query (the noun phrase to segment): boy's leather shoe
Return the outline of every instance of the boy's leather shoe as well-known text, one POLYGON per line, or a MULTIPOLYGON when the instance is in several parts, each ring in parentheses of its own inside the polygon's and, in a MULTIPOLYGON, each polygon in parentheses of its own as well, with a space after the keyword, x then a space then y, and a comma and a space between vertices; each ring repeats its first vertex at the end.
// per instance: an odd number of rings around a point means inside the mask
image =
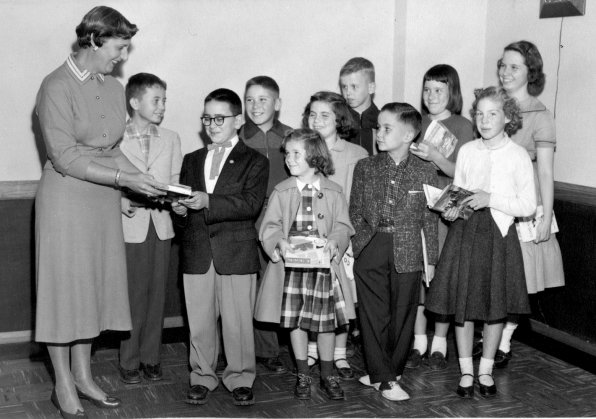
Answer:
POLYGON ((190 404, 202 405, 206 403, 209 392, 209 390, 206 386, 200 385, 194 385, 189 388, 186 402, 190 404))
POLYGON ((281 373, 286 372, 287 369, 281 360, 277 357, 256 357, 256 361, 272 372, 281 373))
POLYGON ((146 364, 140 363, 140 370, 142 371, 145 378, 150 381, 158 381, 163 379, 163 375, 161 367, 159 363, 154 365, 150 364, 146 364))
POLYGON ((253 405, 255 402, 253 392, 250 387, 236 387, 232 392, 233 399, 234 405, 241 406, 246 406, 253 405))
POLYGON ((135 369, 129 370, 119 366, 120 380, 127 384, 136 384, 141 382, 141 378, 139 370, 135 369))

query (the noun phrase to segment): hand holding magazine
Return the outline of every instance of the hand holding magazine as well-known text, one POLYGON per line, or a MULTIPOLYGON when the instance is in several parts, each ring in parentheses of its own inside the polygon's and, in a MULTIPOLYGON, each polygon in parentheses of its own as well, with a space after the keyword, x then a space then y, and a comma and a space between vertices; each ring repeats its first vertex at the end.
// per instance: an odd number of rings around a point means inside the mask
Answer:
MULTIPOLYGON (((444 124, 439 121, 432 120, 426 131, 423 139, 420 143, 434 146, 438 151, 442 155, 446 158, 450 156, 454 151, 459 140, 448 130, 444 124)), ((417 145, 413 142, 410 148, 416 149, 417 145)))
POLYGON ((423 184, 423 187, 427 202, 427 206, 433 210, 443 213, 450 208, 457 207, 459 211, 458 216, 459 218, 468 219, 473 212, 473 209, 466 204, 464 204, 462 200, 474 194, 472 192, 451 184, 446 187, 442 190, 427 184, 423 184))

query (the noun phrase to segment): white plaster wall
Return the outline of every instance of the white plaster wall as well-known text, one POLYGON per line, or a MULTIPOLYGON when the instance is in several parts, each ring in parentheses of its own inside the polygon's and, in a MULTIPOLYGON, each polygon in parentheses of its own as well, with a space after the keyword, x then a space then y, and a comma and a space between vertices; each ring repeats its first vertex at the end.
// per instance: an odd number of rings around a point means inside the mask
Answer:
POLYGON ((484 47, 487 0, 408 0, 405 7, 403 2, 398 1, 402 8, 400 18, 401 24, 396 29, 396 51, 403 49, 403 51, 395 53, 402 55, 404 64, 399 70, 403 74, 396 74, 396 84, 403 84, 395 90, 404 95, 396 99, 407 101, 419 109, 423 76, 428 69, 437 64, 449 64, 458 71, 464 103, 462 115, 469 118, 469 111, 473 98, 473 89, 482 86, 484 77, 483 69, 485 60, 484 47))
MULTIPOLYGON (((168 82, 168 105, 163 125, 180 132, 184 154, 201 146, 198 133, 201 128, 199 120, 204 97, 215 88, 228 87, 242 95, 246 80, 256 75, 265 74, 274 77, 281 87, 283 103, 281 118, 288 125, 299 126, 301 113, 311 94, 318 90, 338 90, 337 81, 340 67, 351 57, 363 55, 377 66, 377 103, 381 104, 390 101, 392 90, 394 0, 165 0, 111 0, 102 3, 117 9, 141 29, 133 39, 133 50, 127 63, 123 67, 120 79, 124 84, 129 76, 141 71, 153 72, 168 82)), ((0 0, 0 13, 2 17, 0 53, 4 63, 1 71, 4 100, 0 101, 0 181, 38 179, 40 175, 40 161, 31 126, 36 93, 43 77, 62 63, 76 39, 74 29, 85 13, 98 3, 94 0, 0 0)))
POLYGON ((596 154, 596 108, 593 98, 596 91, 596 51, 593 44, 596 39, 596 11, 594 1, 587 0, 585 16, 559 18, 539 19, 539 1, 501 0, 490 0, 488 4, 486 39, 486 59, 484 71, 487 84, 497 83, 496 63, 506 45, 517 40, 525 39, 536 44, 543 58, 546 77, 546 87, 539 99, 552 111, 556 108, 557 146, 555 157, 555 180, 580 185, 596 187, 596 167, 594 163, 596 154), (561 49, 558 37, 561 33, 561 49))

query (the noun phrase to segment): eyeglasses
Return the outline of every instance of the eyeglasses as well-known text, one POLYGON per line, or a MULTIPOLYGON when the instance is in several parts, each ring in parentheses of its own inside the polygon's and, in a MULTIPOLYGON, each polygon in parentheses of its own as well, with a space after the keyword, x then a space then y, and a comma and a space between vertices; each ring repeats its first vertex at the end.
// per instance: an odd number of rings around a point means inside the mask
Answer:
POLYGON ((205 116, 201 117, 201 121, 204 126, 210 126, 212 121, 214 121, 216 126, 222 126, 226 118, 235 117, 239 115, 237 113, 236 115, 220 116, 211 117, 205 116))

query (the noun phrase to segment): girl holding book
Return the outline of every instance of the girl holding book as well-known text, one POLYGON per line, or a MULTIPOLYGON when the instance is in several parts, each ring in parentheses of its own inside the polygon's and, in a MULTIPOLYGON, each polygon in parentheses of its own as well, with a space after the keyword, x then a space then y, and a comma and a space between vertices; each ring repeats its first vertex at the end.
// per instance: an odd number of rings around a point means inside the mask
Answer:
POLYGON ((296 360, 298 373, 294 393, 298 399, 309 399, 311 380, 307 358, 308 332, 316 333, 319 348, 321 373, 320 386, 329 399, 344 399, 338 376, 333 375, 333 357, 336 328, 348 325, 344 296, 337 276, 345 276, 341 258, 354 231, 349 219, 347 203, 339 185, 329 180, 327 176, 333 173, 333 166, 326 144, 317 132, 309 129, 299 129, 288 132, 282 143, 286 164, 292 176, 276 186, 269 199, 259 235, 264 249, 271 260, 265 273, 255 307, 255 319, 264 322, 279 322, 282 327, 291 328, 290 339, 296 360), (286 268, 284 262, 291 249, 290 236, 315 236, 326 240, 324 250, 330 253, 331 268, 286 268))
MULTIPOLYGON (((528 293, 532 295, 542 291, 546 288, 564 286, 564 276, 561 252, 555 234, 550 230, 553 217, 554 185, 554 154, 556 142, 554 115, 536 97, 543 92, 545 81, 542 58, 536 46, 528 41, 519 41, 506 46, 502 56, 498 63, 498 73, 501 85, 509 95, 518 100, 524 125, 510 139, 526 149, 533 163, 536 187, 536 196, 538 207, 536 217, 536 237, 534 241, 520 242, 523 258, 528 293)), ((517 316, 510 316, 504 329, 495 360, 495 365, 502 368, 506 366, 512 355, 510 345, 511 337, 517 326, 518 320, 517 316)))
MULTIPOLYGON (((463 103, 458 73, 452 66, 445 64, 439 64, 430 68, 424 75, 421 96, 422 122, 421 131, 416 148, 412 148, 412 153, 425 160, 433 162, 437 168, 440 188, 444 188, 451 183, 455 170, 455 164, 458 153, 462 145, 472 140, 474 135, 472 123, 461 115, 463 103), (446 156, 440 153, 438 149, 432 145, 422 142, 432 121, 440 122, 457 140, 455 147, 451 154, 446 156)), ((427 359, 429 367, 434 370, 440 370, 446 368, 447 344, 446 338, 449 326, 446 318, 435 317, 435 328, 431 347, 428 353, 427 320, 424 306, 426 293, 426 289, 422 281, 414 333, 414 342, 406 364, 406 368, 417 368, 421 363, 423 359, 427 359)), ((439 252, 442 248, 448 229, 448 221, 439 218, 439 252)))
POLYGON ((454 184, 474 193, 464 201, 475 211, 467 220, 458 219, 458 208, 453 208, 442 214, 445 219, 452 221, 427 299, 426 309, 436 314, 454 316, 455 331, 461 375, 457 393, 460 397, 471 398, 474 392, 474 377, 472 353, 474 328, 474 321, 484 321, 484 334, 483 349, 478 372, 479 391, 482 397, 494 396, 497 391, 492 375, 492 369, 504 322, 509 313, 524 314, 530 311, 525 282, 522 256, 513 218, 529 216, 536 210, 535 186, 531 161, 525 149, 512 141, 509 136, 519 129, 521 120, 516 100, 509 97, 502 88, 491 87, 475 91, 476 98, 472 110, 477 130, 482 137, 466 144, 460 150, 454 174, 454 184))
MULTIPOLYGON (((368 152, 362 147, 347 140, 355 131, 355 124, 352 118, 349 105, 343 97, 337 93, 326 91, 321 91, 312 95, 304 111, 302 125, 316 131, 320 134, 328 148, 335 171, 328 178, 340 185, 349 204, 354 168, 359 160, 368 157, 368 152)), ((334 364, 340 377, 348 380, 354 378, 354 373, 347 360, 347 350, 348 330, 344 328, 336 331, 334 358, 334 364)), ((353 278, 347 282, 341 284, 347 301, 348 310, 352 315, 348 318, 351 320, 355 319, 355 312, 352 308, 356 299, 356 290, 353 278)), ((308 359, 310 364, 314 364, 318 358, 317 346, 315 341, 309 341, 308 359)), ((350 245, 344 256, 348 258, 348 263, 354 263, 351 247, 350 245)))

